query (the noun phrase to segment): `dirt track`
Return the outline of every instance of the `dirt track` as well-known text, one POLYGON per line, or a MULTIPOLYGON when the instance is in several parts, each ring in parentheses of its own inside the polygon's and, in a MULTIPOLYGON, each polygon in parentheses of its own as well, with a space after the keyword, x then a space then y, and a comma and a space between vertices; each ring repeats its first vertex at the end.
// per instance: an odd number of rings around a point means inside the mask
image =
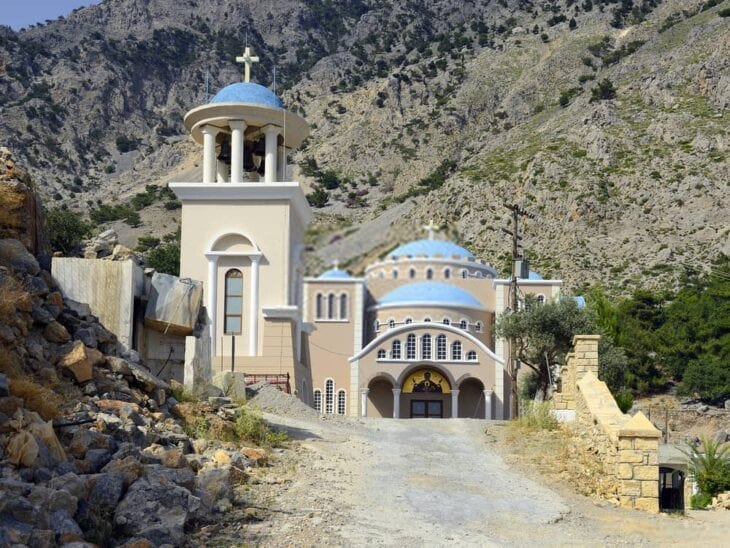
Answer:
POLYGON ((270 415, 266 417, 299 440, 277 455, 274 466, 262 475, 251 496, 255 510, 249 509, 243 524, 244 515, 232 515, 207 539, 198 539, 210 545, 244 543, 268 545, 398 545, 544 545, 725 545, 730 531, 730 513, 694 512, 690 517, 654 516, 615 508, 564 491, 559 494, 506 464, 484 434, 485 422, 470 420, 401 420, 379 419, 353 420, 294 419, 270 415))

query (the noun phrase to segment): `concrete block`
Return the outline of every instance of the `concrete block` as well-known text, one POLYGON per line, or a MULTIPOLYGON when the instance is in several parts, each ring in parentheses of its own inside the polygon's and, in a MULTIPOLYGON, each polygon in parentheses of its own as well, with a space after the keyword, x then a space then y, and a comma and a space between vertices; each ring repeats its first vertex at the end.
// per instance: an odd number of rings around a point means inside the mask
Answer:
POLYGON ((189 279, 181 279, 175 276, 155 272, 150 283, 149 299, 145 313, 145 325, 162 332, 183 336, 192 334, 198 317, 202 299, 202 283, 189 279))

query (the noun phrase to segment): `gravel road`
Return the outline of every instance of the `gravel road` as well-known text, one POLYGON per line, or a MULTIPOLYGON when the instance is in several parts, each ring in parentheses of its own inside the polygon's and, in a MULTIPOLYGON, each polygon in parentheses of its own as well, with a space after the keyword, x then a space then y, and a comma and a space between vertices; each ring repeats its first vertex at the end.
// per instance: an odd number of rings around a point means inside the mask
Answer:
POLYGON ((242 515, 232 514, 205 536, 195 539, 195 545, 333 546, 503 546, 586 546, 627 545, 650 546, 677 545, 714 546, 725 545, 730 524, 730 512, 694 512, 690 517, 656 516, 612 507, 607 503, 572 494, 567 488, 559 492, 535 481, 535 474, 524 473, 506 464, 484 431, 488 422, 467 419, 420 420, 361 419, 265 415, 273 426, 287 430, 294 439, 287 449, 274 454, 274 467, 261 470, 253 485, 250 505, 242 515))

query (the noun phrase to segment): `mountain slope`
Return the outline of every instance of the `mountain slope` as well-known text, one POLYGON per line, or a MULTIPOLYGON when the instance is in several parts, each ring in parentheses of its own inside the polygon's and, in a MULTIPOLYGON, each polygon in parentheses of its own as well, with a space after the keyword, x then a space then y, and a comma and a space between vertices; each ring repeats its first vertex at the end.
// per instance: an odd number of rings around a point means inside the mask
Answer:
MULTIPOLYGON (((730 18, 718 15, 730 2, 702 1, 565 2, 491 1, 452 2, 290 0, 262 3, 233 1, 109 0, 59 21, 18 33, 0 32, 0 95, 3 105, 0 138, 42 175, 47 195, 77 208, 125 199, 151 182, 164 183, 170 176, 194 178, 199 151, 184 137, 181 122, 185 111, 203 101, 206 72, 213 90, 241 77, 232 60, 247 40, 262 58, 253 75, 266 84, 276 61, 278 86, 290 108, 298 109, 313 125, 312 137, 293 160, 303 167, 293 174, 314 187, 327 182, 329 199, 311 233, 310 269, 338 257, 356 269, 400 240, 414 237, 414 229, 433 216, 449 234, 502 266, 508 245, 500 229, 508 222, 502 202, 519 203, 537 216, 525 226, 525 244, 537 270, 566 278, 571 286, 599 280, 622 292, 636 285, 671 284, 685 262, 702 262, 719 251, 728 252, 728 178, 727 173, 730 36, 730 18), (615 88, 616 98, 590 102, 593 88, 606 79, 615 88)), ((176 212, 162 211, 165 222, 130 230, 128 237, 174 225, 176 212)), ((142 213, 143 222, 158 216, 160 205, 153 214, 142 213)))

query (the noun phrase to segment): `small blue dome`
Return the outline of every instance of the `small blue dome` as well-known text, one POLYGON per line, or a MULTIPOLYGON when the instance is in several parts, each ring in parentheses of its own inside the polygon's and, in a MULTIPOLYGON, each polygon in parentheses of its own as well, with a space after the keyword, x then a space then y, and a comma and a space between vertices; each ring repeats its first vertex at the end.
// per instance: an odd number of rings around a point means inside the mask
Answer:
POLYGON ((338 269, 334 268, 336 269, 331 269, 324 272, 317 279, 348 279, 352 276, 347 272, 343 270, 338 269))
POLYGON ((388 258, 411 256, 420 256, 433 257, 437 256, 448 257, 456 256, 473 260, 474 256, 470 251, 450 241, 423 239, 401 245, 388 254, 388 258))
POLYGON ((531 271, 529 273, 528 280, 543 280, 543 277, 539 274, 537 272, 531 271))
POLYGON ((410 305, 417 304, 440 305, 484 309, 483 305, 470 293, 456 286, 438 282, 421 282, 401 286, 383 296, 379 301, 378 305, 410 305))
POLYGON ((575 302, 578 307, 578 308, 582 309, 586 307, 586 302, 584 297, 582 296, 575 296, 574 299, 575 302))
POLYGON ((274 108, 284 108, 284 104, 276 94, 262 85, 250 82, 244 82, 230 85, 222 89, 214 96, 210 102, 211 104, 220 103, 245 103, 259 105, 274 108))

